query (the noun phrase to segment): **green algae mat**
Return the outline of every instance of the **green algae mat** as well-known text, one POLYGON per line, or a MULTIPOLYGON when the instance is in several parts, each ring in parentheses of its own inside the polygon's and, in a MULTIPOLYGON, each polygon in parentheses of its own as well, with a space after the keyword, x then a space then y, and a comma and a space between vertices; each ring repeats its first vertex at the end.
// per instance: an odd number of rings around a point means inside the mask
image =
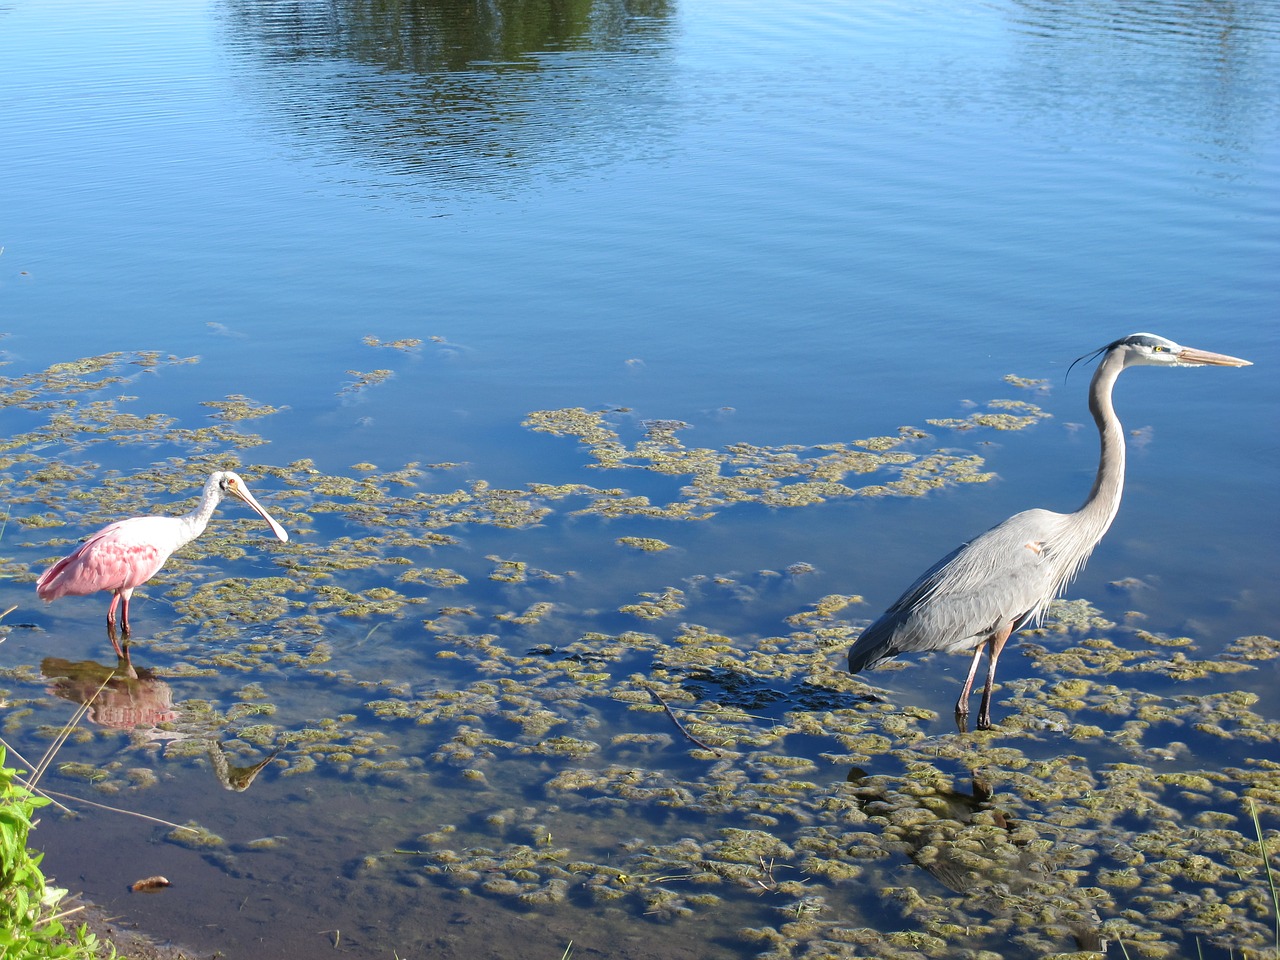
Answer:
MULTIPOLYGON (((528 412, 522 427, 558 457, 577 457, 575 474, 498 487, 463 463, 358 463, 329 474, 312 461, 271 462, 274 408, 239 392, 206 401, 200 426, 142 409, 134 393, 142 376, 179 376, 197 360, 143 352, 109 354, 0 379, 4 602, 3 738, 29 751, 55 738, 72 705, 92 700, 89 716, 58 753, 58 789, 131 810, 175 780, 237 793, 289 790, 276 834, 245 836, 243 824, 207 824, 170 798, 158 840, 191 849, 237 877, 274 855, 318 873, 335 869, 322 846, 300 842, 308 795, 406 801, 364 834, 349 824, 339 868, 362 886, 545 920, 577 943, 611 943, 638 923, 697 945, 695 955, 776 958, 1035 957, 1122 951, 1126 956, 1280 956, 1274 873, 1280 864, 1280 723, 1271 703, 1280 644, 1265 635, 1242 636, 1208 657, 1195 639, 1145 631, 1139 610, 1114 623, 1084 600, 1057 601, 1045 625, 1018 637, 1028 668, 999 684, 995 731, 961 735, 949 720, 949 696, 896 690, 918 661, 852 678, 842 653, 875 611, 854 593, 814 596, 806 562, 731 574, 706 569, 656 583, 644 563, 683 552, 691 534, 747 510, 804 511, 855 499, 912 497, 992 479, 974 438, 1035 426, 1048 414, 1017 396, 885 435, 806 446, 689 446, 689 425, 582 407, 528 412), (101 664, 106 594, 37 606, 32 583, 41 570, 99 525, 134 514, 184 511, 213 469, 236 469, 292 536, 288 545, 269 540, 246 512, 227 508, 142 591, 152 602, 135 607, 132 669, 101 664), (94 637, 88 661, 65 658, 64 638, 94 637)), ((401 912, 369 921, 390 931, 379 956, 433 921, 401 912)), ((353 376, 338 392, 376 390, 391 374, 381 369, 353 376)), ((369 348, 412 349, 416 343, 365 340, 369 348)), ((1010 376, 1007 394, 1038 385, 1010 376)), ((115 831, 152 829, 113 820, 115 831)))

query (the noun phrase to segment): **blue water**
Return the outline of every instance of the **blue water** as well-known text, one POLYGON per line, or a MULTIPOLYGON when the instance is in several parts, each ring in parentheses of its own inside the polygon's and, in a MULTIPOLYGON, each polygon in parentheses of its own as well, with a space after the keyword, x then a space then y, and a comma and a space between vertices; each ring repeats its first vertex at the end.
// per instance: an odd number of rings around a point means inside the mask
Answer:
MULTIPOLYGON (((1271 2, 1143 4, 710 2, 406 5, 129 2, 15 0, 0 8, 0 331, 9 375, 108 350, 152 349, 201 359, 135 385, 144 405, 198 426, 209 412, 198 403, 237 392, 289 410, 256 426, 272 441, 255 456, 277 465, 308 456, 333 473, 359 462, 457 461, 495 485, 582 479, 573 442, 531 435, 519 425, 531 409, 607 406, 691 423, 690 443, 812 444, 884 434, 1000 396, 1035 400, 1054 416, 1031 430, 974 441, 1000 480, 919 500, 835 505, 818 513, 746 511, 708 529, 663 533, 689 552, 633 573, 637 593, 690 573, 814 562, 813 594, 859 592, 877 609, 952 545, 1025 506, 1073 509, 1088 490, 1097 453, 1083 398, 1088 373, 1062 380, 1071 359, 1138 329, 1254 361, 1249 369, 1126 373, 1116 405, 1136 437, 1124 510, 1072 593, 1123 614, 1109 582, 1141 576, 1146 628, 1172 634, 1194 630, 1211 651, 1238 636, 1280 630, 1277 535, 1280 261, 1280 14, 1271 2), (387 383, 351 395, 351 371, 395 370, 387 383), (1001 382, 1006 373, 1049 380, 1048 390, 1030 397, 1001 382), (412 353, 365 347, 363 337, 425 339, 412 353)), ((556 534, 520 542, 530 560, 574 553, 556 534)), ((101 613, 95 599, 58 613, 85 625, 87 652, 101 613)))
MULTIPOLYGON (((233 389, 294 411, 274 450, 278 463, 309 455, 333 469, 357 461, 477 460, 496 481, 527 479, 532 456, 510 436, 529 409, 610 404, 696 424, 700 441, 811 442, 880 433, 949 413, 958 398, 989 399, 1006 372, 1051 379, 1057 419, 1085 421, 1079 385, 1060 382, 1069 360, 1124 333, 1142 329, 1254 360, 1257 368, 1122 384, 1121 415, 1170 439, 1144 453, 1166 496, 1132 499, 1124 513, 1144 530, 1212 532, 1276 479, 1276 382, 1264 372, 1276 353, 1276 24, 1267 4, 1227 12, 1165 3, 1123 15, 1018 5, 877 5, 859 13, 806 5, 657 5, 644 17, 602 4, 595 32, 499 55, 476 40, 475 62, 419 51, 413 64, 356 16, 341 30, 317 7, 277 16, 258 4, 102 7, 47 3, 11 5, 0 40, 13 110, 3 140, 4 292, 10 354, 33 366, 109 349, 150 348, 203 359, 169 388, 172 413, 233 389), (361 348, 360 337, 442 337, 458 349, 430 345, 369 405, 350 409, 334 400, 349 371, 386 366, 386 352, 361 348), (1224 505, 1205 529, 1183 527, 1201 500, 1224 505)), ((1070 507, 1087 487, 1087 441, 1072 472, 1059 433, 1047 429, 999 472, 1024 488, 1000 491, 1000 504, 1070 507)), ((1242 564, 1229 574, 1253 578, 1269 557, 1270 516, 1234 520, 1242 564)), ((961 524, 968 531, 1008 511, 996 504, 961 524)))

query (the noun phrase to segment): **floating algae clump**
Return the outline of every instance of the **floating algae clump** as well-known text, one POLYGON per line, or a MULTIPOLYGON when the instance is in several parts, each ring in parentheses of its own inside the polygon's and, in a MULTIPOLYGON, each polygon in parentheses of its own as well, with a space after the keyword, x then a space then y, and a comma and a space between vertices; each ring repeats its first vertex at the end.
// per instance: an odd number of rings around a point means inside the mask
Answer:
POLYGON ((221 837, 198 824, 193 822, 178 827, 166 834, 166 839, 178 845, 196 849, 225 846, 226 841, 221 837))
POLYGON ((257 402, 246 396, 239 394, 234 394, 221 401, 202 401, 203 406, 214 408, 218 412, 210 416, 215 419, 225 421, 234 421, 254 419, 272 415, 284 409, 257 402))
POLYGON ((507 560, 491 555, 488 559, 497 563, 497 567, 490 574, 491 580, 509 583, 523 583, 527 578, 527 571, 528 565, 525 561, 507 560))
POLYGON ((650 620, 666 617, 683 609, 685 595, 683 591, 673 587, 669 587, 660 593, 645 592, 640 595, 641 600, 635 603, 627 604, 619 608, 620 612, 627 613, 639 618, 650 620))
POLYGON ((382 384, 394 376, 394 371, 387 369, 378 369, 367 372, 351 370, 345 372, 355 379, 343 387, 339 392, 339 396, 348 396, 357 394, 371 387, 382 384))
POLYGON ((619 545, 627 546, 645 552, 656 552, 670 549, 670 545, 660 539, 630 536, 625 536, 617 539, 619 545))
POLYGON ((1048 379, 1030 378, 1026 378, 1012 374, 1008 374, 1002 379, 1006 382, 1018 387, 1028 389, 1046 389, 1049 385, 1048 379))
POLYGON ((58 771, 64 776, 94 782, 107 780, 109 776, 108 772, 85 763, 73 762, 65 762, 58 765, 58 771))
POLYGON ((966 418, 932 419, 927 421, 930 425, 959 430, 968 430, 981 427, 1004 431, 1023 429, 1051 415, 1039 407, 1023 401, 1007 400, 993 400, 988 404, 989 410, 972 414, 966 418))
POLYGON ((422 345, 423 341, 417 338, 404 338, 392 341, 383 341, 374 335, 367 335, 361 339, 365 346, 394 349, 407 352, 411 352, 422 345))
POLYGON ((1238 638, 1228 645, 1223 654, 1224 658, 1252 661, 1258 661, 1280 659, 1280 641, 1267 636, 1256 635, 1238 638))
MULTIPOLYGON (((598 469, 643 469, 662 474, 687 476, 690 480, 680 491, 682 499, 657 505, 644 496, 579 487, 574 492, 588 497, 592 503, 578 512, 610 517, 639 516, 672 519, 705 520, 720 509, 738 503, 752 502, 777 507, 801 507, 858 495, 919 495, 949 484, 987 481, 993 474, 980 472, 981 459, 972 455, 959 456, 938 451, 922 456, 899 448, 927 436, 914 428, 903 428, 898 436, 807 446, 790 445, 767 447, 735 442, 721 450, 685 447, 678 435, 690 426, 680 421, 649 421, 643 425, 644 434, 629 446, 604 412, 570 408, 529 413, 524 425, 536 431, 575 438, 588 449, 598 469), (849 476, 894 470, 899 476, 882 483, 856 487, 847 484, 849 476)), ((1048 415, 1031 404, 1008 400, 991 403, 996 412, 956 422, 968 428, 983 427, 1010 430, 1026 427, 1048 415)))
POLYGON ((417 568, 404 572, 399 578, 400 582, 409 583, 421 583, 437 587, 455 587, 465 585, 468 581, 466 577, 456 571, 445 568, 417 568))

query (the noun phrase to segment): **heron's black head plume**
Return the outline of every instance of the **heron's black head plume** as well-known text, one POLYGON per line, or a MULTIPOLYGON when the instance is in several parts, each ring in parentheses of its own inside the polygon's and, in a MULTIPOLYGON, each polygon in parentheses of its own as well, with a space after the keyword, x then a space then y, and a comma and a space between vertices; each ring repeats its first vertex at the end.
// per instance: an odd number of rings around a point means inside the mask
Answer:
POLYGON ((1101 355, 1124 341, 1124 339, 1116 341, 1091 352, 1076 358, 1069 366, 1064 377, 1064 383, 1069 377, 1070 373, 1074 366, 1082 361, 1091 362, 1101 355))
POLYGON ((1153 335, 1144 333, 1137 333, 1126 336, 1073 360, 1064 377, 1064 382, 1076 364, 1082 361, 1091 362, 1100 356, 1117 347, 1124 345, 1143 345, 1153 347, 1157 346, 1164 342, 1162 338, 1158 338, 1153 335))

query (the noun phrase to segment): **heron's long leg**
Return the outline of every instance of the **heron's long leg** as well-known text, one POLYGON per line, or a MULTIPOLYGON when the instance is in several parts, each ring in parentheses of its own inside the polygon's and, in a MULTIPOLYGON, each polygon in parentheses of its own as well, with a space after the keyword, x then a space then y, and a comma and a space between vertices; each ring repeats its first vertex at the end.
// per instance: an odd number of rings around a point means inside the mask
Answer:
POLYGON ((1013 630, 1013 622, 1004 625, 987 640, 988 660, 988 669, 981 702, 977 725, 977 730, 986 730, 991 728, 990 709, 990 703, 997 663, 1001 652, 1013 630))
POLYGON ((969 672, 955 707, 956 717, 966 717, 969 712, 968 702, 982 653, 985 645, 980 642, 975 651, 969 672))

